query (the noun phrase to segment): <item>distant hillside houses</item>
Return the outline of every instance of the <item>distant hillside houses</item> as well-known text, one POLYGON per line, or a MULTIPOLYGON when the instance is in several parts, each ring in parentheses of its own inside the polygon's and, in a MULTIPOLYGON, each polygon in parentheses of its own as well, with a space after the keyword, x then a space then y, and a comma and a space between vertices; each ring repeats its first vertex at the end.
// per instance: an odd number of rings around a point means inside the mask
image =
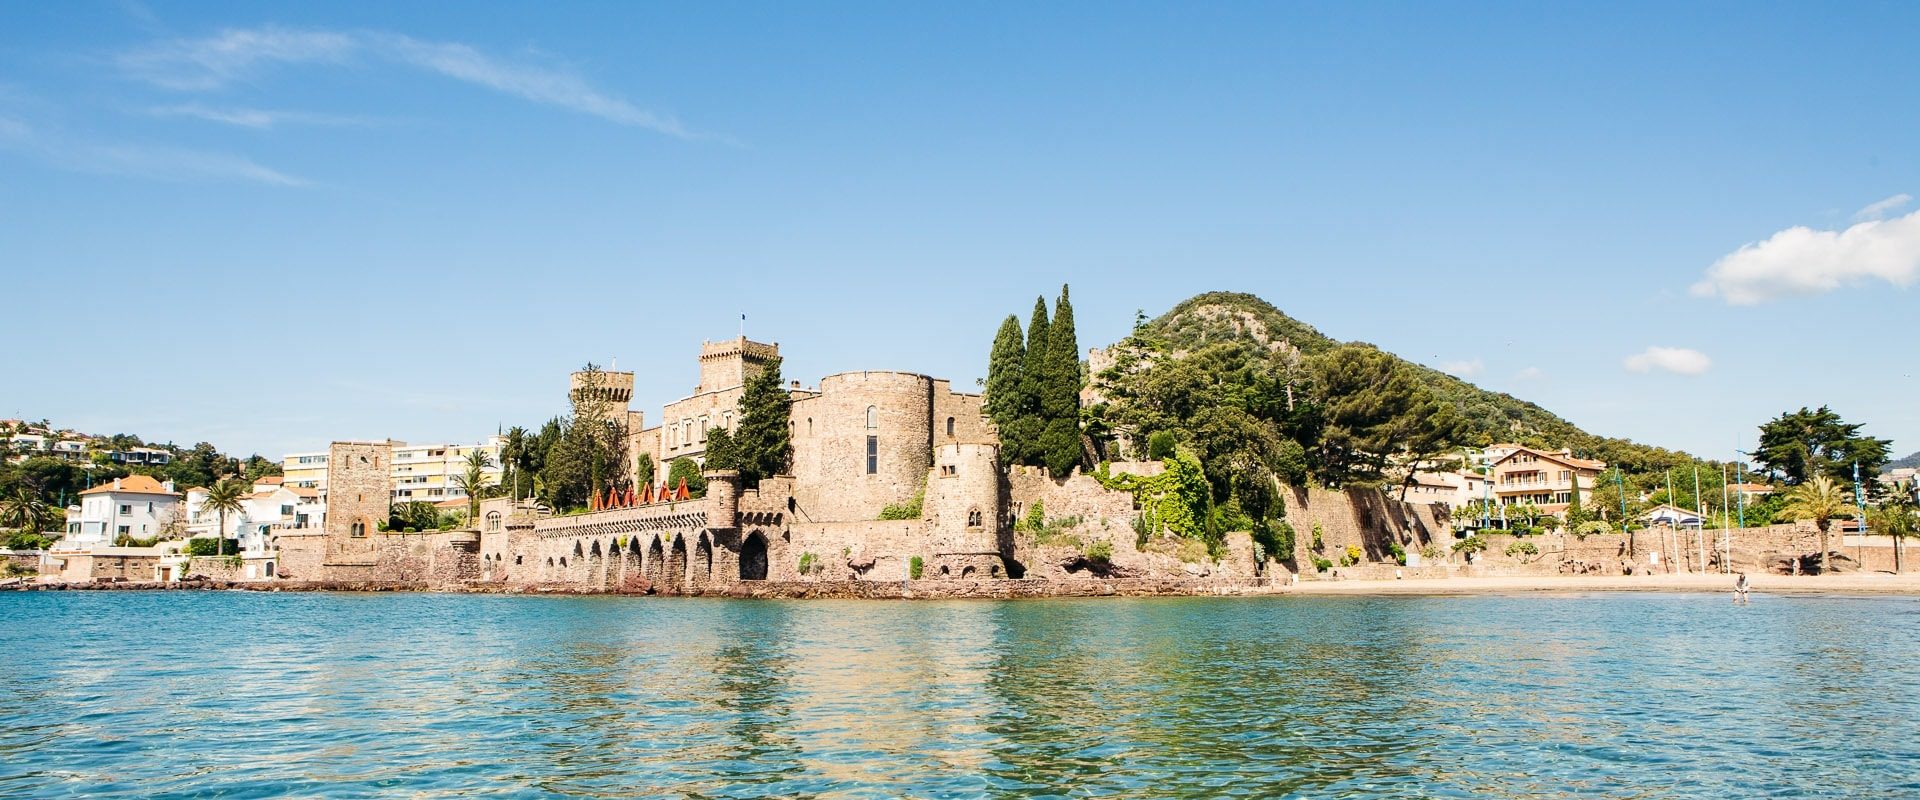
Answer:
POLYGON ((175 456, 167 449, 143 446, 113 446, 109 437, 96 436, 71 430, 56 430, 42 423, 33 423, 20 420, 0 420, 0 442, 4 443, 5 456, 9 461, 18 462, 33 457, 51 457, 74 462, 90 461, 97 452, 110 462, 127 466, 157 466, 171 463, 175 456))

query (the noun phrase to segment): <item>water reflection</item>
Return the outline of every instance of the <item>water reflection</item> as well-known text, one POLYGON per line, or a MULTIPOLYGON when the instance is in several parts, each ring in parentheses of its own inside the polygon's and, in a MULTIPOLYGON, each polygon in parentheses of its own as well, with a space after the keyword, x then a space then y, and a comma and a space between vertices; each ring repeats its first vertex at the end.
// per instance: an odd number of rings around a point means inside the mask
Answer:
POLYGON ((1910 764, 1920 762, 1920 601, 1900 598, 1761 598, 1743 609, 1718 596, 1088 600, 1033 602, 880 603, 433 596, 76 593, 0 595, 0 653, 0 797, 412 797, 453 795, 615 797, 1572 797, 1655 798, 1920 796, 1910 764))

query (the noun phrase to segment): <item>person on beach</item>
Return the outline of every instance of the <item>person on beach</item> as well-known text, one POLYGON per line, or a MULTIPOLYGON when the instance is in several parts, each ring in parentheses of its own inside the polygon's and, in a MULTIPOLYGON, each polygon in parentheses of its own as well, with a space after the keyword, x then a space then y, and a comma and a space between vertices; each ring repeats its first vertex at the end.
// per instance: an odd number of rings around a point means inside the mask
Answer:
POLYGON ((1741 572, 1737 574, 1734 590, 1736 604, 1747 604, 1749 601, 1750 582, 1746 572, 1741 572))

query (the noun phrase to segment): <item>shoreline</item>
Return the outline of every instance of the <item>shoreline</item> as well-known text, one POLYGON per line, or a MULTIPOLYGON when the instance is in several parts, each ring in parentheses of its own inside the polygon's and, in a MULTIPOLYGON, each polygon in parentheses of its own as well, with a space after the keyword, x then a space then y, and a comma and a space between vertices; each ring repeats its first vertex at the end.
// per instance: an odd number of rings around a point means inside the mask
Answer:
MULTIPOLYGON (((28 583, 0 586, 0 591, 238 591, 261 592, 421 592, 453 594, 600 596, 713 597, 743 599, 877 599, 900 600, 988 599, 1002 600, 1089 597, 1304 596, 1457 596, 1519 594, 1665 592, 1732 594, 1733 576, 1717 574, 1673 574, 1636 576, 1492 576, 1407 579, 1308 580, 1294 585, 1280 579, 1173 579, 1127 578, 1068 580, 973 580, 764 582, 679 593, 659 593, 643 589, 609 590, 572 587, 489 584, 434 585, 408 582, 196 581, 192 582, 28 583)), ((1817 595, 1920 596, 1920 574, 1855 573, 1829 576, 1750 575, 1753 593, 1763 595, 1817 595)))

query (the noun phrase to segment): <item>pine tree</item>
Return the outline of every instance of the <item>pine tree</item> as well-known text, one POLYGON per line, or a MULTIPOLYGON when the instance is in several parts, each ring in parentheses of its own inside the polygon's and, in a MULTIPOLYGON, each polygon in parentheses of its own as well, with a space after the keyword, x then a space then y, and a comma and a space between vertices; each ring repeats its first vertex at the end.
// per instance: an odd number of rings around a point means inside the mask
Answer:
POLYGON ((781 360, 776 358, 747 380, 743 389, 740 422, 730 441, 732 458, 741 474, 741 486, 750 486, 762 479, 786 472, 791 464, 791 396, 781 384, 781 360))
POLYGON ((1009 315, 1003 322, 994 340, 990 355, 983 411, 1004 431, 1010 429, 1020 404, 1020 385, 1025 351, 1022 332, 1016 315, 1009 315))
POLYGON ((1063 285, 1049 330, 1045 380, 1040 403, 1044 427, 1041 439, 1041 459, 1055 477, 1065 477, 1081 459, 1079 419, 1079 396, 1082 378, 1074 320, 1067 286, 1063 285))

